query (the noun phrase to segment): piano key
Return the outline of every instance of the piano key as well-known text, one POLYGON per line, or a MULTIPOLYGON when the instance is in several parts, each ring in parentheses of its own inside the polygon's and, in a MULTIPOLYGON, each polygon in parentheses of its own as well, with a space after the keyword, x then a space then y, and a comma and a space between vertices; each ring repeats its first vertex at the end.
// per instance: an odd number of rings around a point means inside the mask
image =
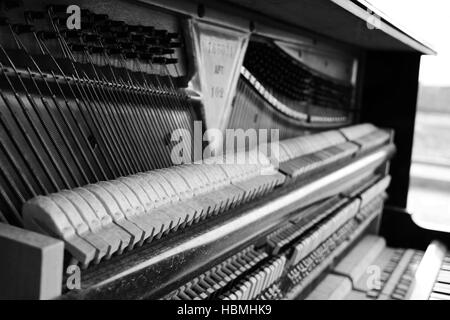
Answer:
POLYGON ((450 284, 450 275, 439 272, 438 276, 437 277, 437 281, 442 283, 446 283, 450 284))
POLYGON ((433 292, 443 293, 444 294, 450 295, 450 284, 445 284, 437 282, 437 283, 434 284, 433 288, 433 292))
POLYGON ((253 275, 248 275, 246 278, 248 279, 250 286, 247 299, 249 300, 253 299, 254 296, 257 289, 257 280, 255 276, 253 275))
POLYGON ((243 294, 241 298, 243 300, 249 300, 249 295, 251 288, 251 282, 248 280, 243 280, 243 284, 242 282, 241 286, 243 293, 243 294))
POLYGON ((441 293, 433 292, 430 295, 430 299, 435 300, 450 300, 450 295, 441 293))
POLYGON ((439 276, 441 276, 441 275, 445 277, 450 277, 450 271, 446 270, 443 270, 441 267, 441 270, 439 272, 439 276))
POLYGON ((261 271, 259 271, 255 273, 254 276, 256 279, 257 283, 256 290, 253 292, 252 299, 256 298, 262 291, 263 287, 262 287, 264 279, 262 274, 261 271))
POLYGON ((444 262, 441 266, 441 270, 443 270, 450 271, 450 264, 444 262))
POLYGON ((277 260, 272 264, 266 265, 263 269, 265 280, 263 284, 263 290, 268 287, 274 282, 275 282, 280 275, 281 263, 281 261, 277 260))

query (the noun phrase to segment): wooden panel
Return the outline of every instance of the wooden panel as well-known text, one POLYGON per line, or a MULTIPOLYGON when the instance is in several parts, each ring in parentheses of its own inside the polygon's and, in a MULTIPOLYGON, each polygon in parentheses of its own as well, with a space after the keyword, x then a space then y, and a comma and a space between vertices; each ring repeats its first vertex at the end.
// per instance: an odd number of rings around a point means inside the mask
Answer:
POLYGON ((346 277, 332 274, 328 274, 325 278, 312 292, 306 299, 309 300, 343 300, 346 295, 350 292, 352 288, 352 284, 350 280, 346 277))
POLYGON ((0 299, 50 299, 59 296, 61 292, 63 265, 63 258, 64 246, 63 242, 40 234, 8 225, 0 223, 0 299))
MULTIPOLYGON (((338 41, 369 49, 384 50, 412 51, 430 54, 436 53, 428 45, 402 30, 390 22, 388 17, 382 15, 380 20, 376 22, 377 30, 366 22, 372 18, 370 10, 375 9, 353 0, 275 0, 267 1, 245 0, 208 0, 202 8, 202 19, 212 21, 234 25, 241 28, 248 28, 250 20, 255 28, 254 32, 267 35, 279 35, 282 29, 298 35, 300 29, 304 35, 320 41, 326 37, 338 41)), ((197 16, 197 7, 199 0, 139 0, 141 1, 155 4, 190 15, 197 16)))
POLYGON ((385 247, 385 242, 383 238, 377 236, 371 235, 367 235, 363 240, 339 263, 334 270, 335 274, 344 275, 351 279, 352 279, 354 285, 358 279, 366 273, 368 267, 372 264, 375 259, 385 247))
POLYGON ((366 55, 361 96, 362 111, 361 122, 368 122, 383 128, 390 128, 395 131, 394 142, 397 148, 397 152, 391 163, 390 173, 392 181, 388 190, 389 198, 386 204, 402 208, 406 208, 409 185, 409 175, 413 142, 416 110, 420 61, 420 55, 416 53, 408 53, 377 51, 369 51, 366 55))

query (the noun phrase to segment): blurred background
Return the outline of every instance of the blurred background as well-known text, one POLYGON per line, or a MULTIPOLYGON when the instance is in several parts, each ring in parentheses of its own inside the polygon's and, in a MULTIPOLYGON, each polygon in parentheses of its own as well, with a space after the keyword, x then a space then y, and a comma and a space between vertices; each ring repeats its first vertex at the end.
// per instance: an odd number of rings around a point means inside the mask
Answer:
POLYGON ((435 56, 423 56, 421 62, 420 81, 413 153, 413 164, 411 170, 410 190, 408 200, 408 211, 413 214, 413 218, 416 223, 425 228, 450 232, 450 1, 446 0, 369 0, 368 2, 378 8, 395 23, 432 46, 439 53, 435 56))

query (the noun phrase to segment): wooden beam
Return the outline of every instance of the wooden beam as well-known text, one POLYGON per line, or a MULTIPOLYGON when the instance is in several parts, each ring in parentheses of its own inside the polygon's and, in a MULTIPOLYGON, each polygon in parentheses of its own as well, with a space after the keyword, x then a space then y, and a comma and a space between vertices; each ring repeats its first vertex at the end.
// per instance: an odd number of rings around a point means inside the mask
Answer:
POLYGON ((0 223, 0 299, 51 299, 61 295, 63 265, 63 261, 64 243, 59 240, 30 231, 5 224, 0 223))

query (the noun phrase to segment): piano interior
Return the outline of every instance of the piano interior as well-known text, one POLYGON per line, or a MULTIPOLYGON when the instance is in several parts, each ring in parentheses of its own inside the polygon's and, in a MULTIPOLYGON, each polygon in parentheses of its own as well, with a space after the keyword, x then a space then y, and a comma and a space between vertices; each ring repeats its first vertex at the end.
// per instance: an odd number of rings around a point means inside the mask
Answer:
POLYGON ((0 2, 0 149, 0 298, 55 299, 275 300, 286 299, 450 299, 448 235, 416 227, 406 211, 420 56, 434 51, 381 17, 382 28, 371 28, 362 17, 369 8, 356 1, 296 1, 258 2, 243 0, 201 2, 186 0, 51 1, 9 0, 0 2))

